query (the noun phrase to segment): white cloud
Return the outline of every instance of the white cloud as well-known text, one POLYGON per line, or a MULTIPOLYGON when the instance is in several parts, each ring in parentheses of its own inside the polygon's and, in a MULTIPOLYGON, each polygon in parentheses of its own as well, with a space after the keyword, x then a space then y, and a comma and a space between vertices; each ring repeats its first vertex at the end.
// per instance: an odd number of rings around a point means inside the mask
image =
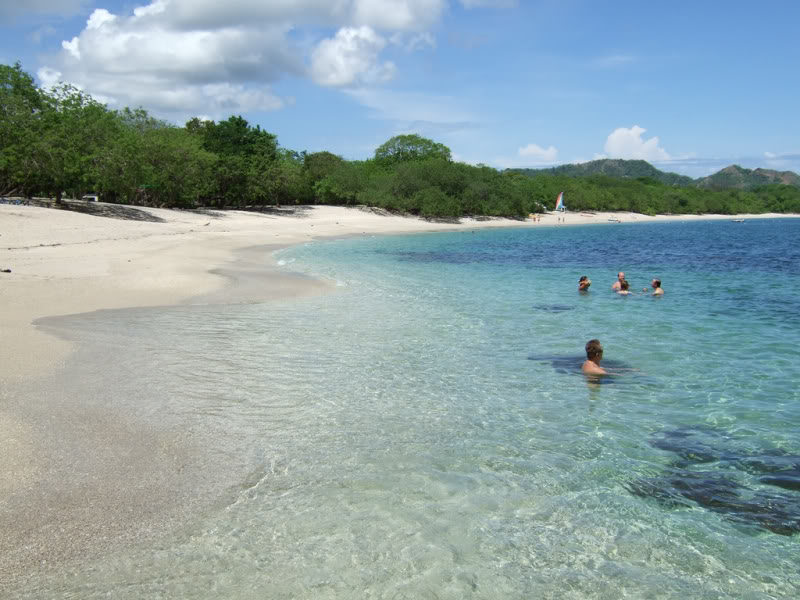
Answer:
POLYGON ((764 157, 767 159, 774 159, 778 157, 778 155, 772 152, 766 151, 764 153, 764 157))
POLYGON ((37 71, 37 76, 42 88, 49 89, 58 84, 62 79, 62 72, 47 67, 43 67, 37 71))
POLYGON ((645 141, 641 136, 647 131, 635 124, 632 128, 618 128, 609 135, 604 147, 605 155, 596 155, 595 159, 607 157, 629 159, 640 159, 649 161, 670 160, 670 156, 664 149, 659 146, 659 138, 655 136, 645 141))
POLYGON ((287 103, 275 95, 270 86, 286 76, 308 77, 320 85, 339 87, 368 86, 392 79, 397 67, 381 57, 390 39, 410 52, 436 43, 426 29, 439 21, 447 5, 447 0, 160 0, 153 0, 126 13, 115 14, 101 7, 92 12, 80 34, 62 42, 62 49, 44 68, 62 73, 63 79, 98 97, 111 98, 114 105, 143 106, 156 114, 176 119, 201 113, 221 118, 236 112, 276 109, 287 103), (313 39, 320 26, 339 28, 334 36, 319 40, 313 39))
POLYGON ((391 62, 380 63, 378 59, 379 54, 387 42, 366 25, 358 28, 344 28, 339 30, 334 38, 321 41, 311 55, 311 74, 314 81, 320 85, 341 87, 354 85, 362 82, 369 83, 386 81, 394 75, 395 67, 391 62))
POLYGON ((518 155, 535 163, 552 163, 556 161, 558 153, 558 150, 552 145, 545 149, 533 143, 531 143, 518 149, 518 155))

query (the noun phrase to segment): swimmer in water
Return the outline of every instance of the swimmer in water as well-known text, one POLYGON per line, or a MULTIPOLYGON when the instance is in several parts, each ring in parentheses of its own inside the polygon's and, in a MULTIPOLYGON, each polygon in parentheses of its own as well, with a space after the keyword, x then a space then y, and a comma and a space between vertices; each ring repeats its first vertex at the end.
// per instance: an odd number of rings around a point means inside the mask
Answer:
POLYGON ((611 290, 617 291, 621 289, 621 284, 623 283, 621 282, 625 280, 625 273, 623 272, 619 272, 617 281, 611 286, 611 290))
POLYGON ((664 294, 664 290, 661 287, 661 281, 658 279, 653 279, 651 283, 653 290, 652 296, 659 296, 664 294))
POLYGON ((578 292, 587 292, 591 284, 591 280, 585 275, 580 277, 579 281, 578 292))
POLYGON ((622 295, 629 295, 633 292, 630 292, 630 286, 628 281, 627 280, 623 280, 620 284, 620 289, 615 293, 622 295))
POLYGON ((585 347, 587 359, 582 366, 582 372, 586 375, 606 375, 607 371, 598 365, 603 356, 603 349, 599 339, 593 339, 586 343, 585 347))

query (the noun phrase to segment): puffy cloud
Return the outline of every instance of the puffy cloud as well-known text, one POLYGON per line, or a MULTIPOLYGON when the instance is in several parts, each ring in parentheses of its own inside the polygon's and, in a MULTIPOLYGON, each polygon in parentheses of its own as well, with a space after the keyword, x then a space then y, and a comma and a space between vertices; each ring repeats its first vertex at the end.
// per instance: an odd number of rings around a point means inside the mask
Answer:
POLYGON ((285 103, 271 91, 269 84, 285 73, 303 74, 305 68, 301 59, 288 45, 286 36, 288 27, 284 25, 253 27, 245 26, 212 30, 175 30, 158 21, 164 1, 150 4, 126 18, 103 9, 93 11, 80 35, 62 43, 63 50, 55 63, 40 70, 42 83, 50 82, 56 71, 65 80, 114 105, 144 106, 156 113, 180 118, 210 111, 218 117, 232 113, 280 108, 285 103))
POLYGON ((59 83, 62 79, 62 72, 47 67, 43 67, 37 71, 37 76, 42 87, 42 88, 47 89, 51 88, 59 83))
POLYGON ((314 81, 320 85, 345 87, 364 82, 386 81, 393 76, 395 68, 392 62, 379 63, 378 58, 379 53, 386 46, 386 41, 367 26, 356 28, 342 28, 333 39, 324 39, 314 50, 311 57, 311 74, 314 81))
POLYGON ((595 158, 607 157, 629 159, 640 159, 649 161, 670 160, 670 156, 664 149, 659 146, 659 138, 655 137, 645 140, 641 137, 647 130, 635 125, 630 128, 618 128, 609 135, 604 147, 605 155, 599 155, 595 158))
POLYGON ((552 163, 556 161, 558 153, 558 150, 552 145, 545 149, 534 143, 531 143, 518 149, 518 155, 536 163, 552 163))
POLYGON ((436 43, 426 29, 440 19, 448 0, 203 0, 152 0, 128 13, 115 14, 101 7, 92 12, 80 34, 62 42, 62 51, 46 64, 47 73, 60 72, 67 81, 97 97, 109 98, 112 105, 144 106, 155 113, 178 118, 201 113, 221 117, 236 111, 272 110, 285 104, 270 88, 273 83, 285 76, 309 77, 320 85, 338 87, 364 86, 385 81, 393 77, 396 65, 380 56, 390 42, 411 51, 436 43), (315 42, 319 26, 339 28, 334 35, 315 42))

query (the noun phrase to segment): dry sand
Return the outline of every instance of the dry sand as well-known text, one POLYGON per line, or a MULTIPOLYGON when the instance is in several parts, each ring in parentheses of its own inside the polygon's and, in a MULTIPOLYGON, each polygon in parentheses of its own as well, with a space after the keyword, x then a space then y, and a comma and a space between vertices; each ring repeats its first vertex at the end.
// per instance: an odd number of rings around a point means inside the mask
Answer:
MULTIPOLYGON (((75 406, 63 389, 72 385, 67 374, 48 392, 26 397, 30 383, 59 372, 71 354, 71 344, 38 330, 33 321, 43 317, 89 312, 101 309, 203 303, 254 302, 323 292, 331 288, 327 283, 288 273, 276 266, 269 253, 274 249, 323 237, 371 234, 424 232, 493 227, 529 227, 560 226, 555 215, 545 215, 540 222, 505 220, 464 220, 458 225, 338 207, 301 207, 286 211, 205 213, 151 209, 140 209, 160 222, 115 219, 37 207, 0 205, 0 269, 11 269, 11 273, 0 273, 0 570, 0 585, 19 582, 40 567, 95 556, 131 541, 141 540, 178 521, 205 496, 196 492, 201 481, 211 495, 213 487, 227 484, 209 476, 209 466, 196 458, 192 440, 167 427, 159 428, 96 405, 75 406)), ((649 217, 627 213, 568 213, 565 225, 622 222, 646 222, 670 220, 732 219, 728 216, 680 217, 649 217)))

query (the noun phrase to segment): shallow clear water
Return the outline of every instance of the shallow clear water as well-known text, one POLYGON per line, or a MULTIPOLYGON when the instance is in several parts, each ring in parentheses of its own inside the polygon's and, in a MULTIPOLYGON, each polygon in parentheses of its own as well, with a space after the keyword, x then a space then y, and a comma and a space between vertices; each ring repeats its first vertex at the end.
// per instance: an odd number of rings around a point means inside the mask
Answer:
POLYGON ((294 302, 224 307, 186 307, 96 313, 75 319, 89 345, 80 358, 87 385, 114 386, 118 403, 136 402, 136 412, 185 424, 214 440, 210 453, 237 457, 250 474, 183 530, 144 548, 134 548, 61 576, 44 578, 27 588, 30 597, 372 598, 788 598, 800 595, 800 491, 787 488, 800 467, 800 375, 796 355, 800 322, 800 220, 769 220, 501 230, 337 240, 292 248, 278 254, 285 267, 338 281, 338 293, 294 302), (603 384, 590 384, 578 373, 586 340, 600 338, 609 362, 630 372, 603 384), (624 270, 635 291, 660 276, 666 295, 621 297, 609 290, 618 270, 624 270), (588 295, 577 294, 577 278, 586 273, 594 282, 588 295))

